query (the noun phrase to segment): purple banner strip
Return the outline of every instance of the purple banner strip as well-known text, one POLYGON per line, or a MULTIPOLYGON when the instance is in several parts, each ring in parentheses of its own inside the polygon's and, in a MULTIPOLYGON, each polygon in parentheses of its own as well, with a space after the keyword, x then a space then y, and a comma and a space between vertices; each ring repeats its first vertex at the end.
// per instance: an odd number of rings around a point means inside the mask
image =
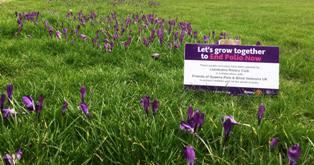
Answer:
POLYGON ((217 45, 197 44, 185 44, 185 60, 198 60, 215 61, 219 61, 242 62, 248 62, 269 63, 279 63, 279 47, 259 46, 253 46, 231 45, 217 45))

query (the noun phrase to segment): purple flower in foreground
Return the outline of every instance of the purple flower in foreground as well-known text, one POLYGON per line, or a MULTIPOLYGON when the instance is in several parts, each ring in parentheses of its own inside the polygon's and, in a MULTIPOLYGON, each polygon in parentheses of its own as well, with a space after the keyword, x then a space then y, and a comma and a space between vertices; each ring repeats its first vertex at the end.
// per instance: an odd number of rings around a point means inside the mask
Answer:
POLYGON ((29 111, 33 111, 35 107, 34 104, 34 102, 31 96, 23 96, 22 99, 22 101, 24 105, 29 111))
POLYGON ((200 110, 193 111, 192 105, 191 107, 190 105, 187 111, 187 121, 181 121, 180 125, 180 129, 186 131, 190 133, 194 133, 195 132, 202 127, 205 118, 205 114, 199 111, 200 110))
POLYGON ((301 149, 299 144, 295 144, 289 148, 287 153, 289 161, 289 164, 292 165, 297 165, 297 163, 300 158, 301 153, 301 149))
POLYGON ((154 115, 157 113, 159 105, 159 103, 157 99, 154 99, 153 103, 152 104, 152 110, 154 115))
POLYGON ((17 160, 21 160, 23 156, 23 152, 21 148, 20 148, 16 151, 15 155, 17 160))
POLYGON ((14 109, 8 108, 6 109, 2 109, 2 115, 4 119, 8 119, 10 116, 15 115, 16 115, 16 111, 14 109))
POLYGON ((231 132, 233 126, 238 124, 238 122, 234 120, 233 116, 224 116, 223 121, 222 125, 223 123, 224 132, 224 137, 225 141, 227 140, 231 132))
POLYGON ((144 109, 144 110, 148 115, 150 103, 150 97, 148 96, 143 96, 140 102, 140 103, 144 109))
POLYGON ((11 155, 9 154, 5 154, 3 158, 4 164, 7 165, 15 165, 17 160, 18 160, 22 159, 23 155, 22 149, 20 147, 16 152, 16 153, 11 155))
POLYGON ((186 146, 185 148, 184 146, 184 150, 183 153, 184 151, 184 156, 187 161, 188 165, 194 165, 195 157, 196 159, 195 154, 195 152, 193 147, 191 146, 186 146))
POLYGON ((272 137, 269 141, 269 145, 270 149, 274 149, 278 144, 279 142, 279 138, 277 137, 272 137))
POLYGON ((85 103, 81 103, 80 106, 80 108, 82 111, 87 117, 90 116, 89 110, 88 109, 88 105, 85 103))
POLYGON ((258 125, 260 125, 262 120, 264 116, 265 111, 265 107, 263 103, 262 102, 259 106, 257 115, 258 121, 258 125))
POLYGON ((12 101, 13 89, 13 85, 12 84, 8 84, 7 87, 7 96, 9 101, 12 101))
POLYGON ((15 162, 10 154, 5 154, 3 158, 4 164, 7 165, 14 165, 15 163, 15 162))
POLYGON ((3 93, 0 97, 0 110, 2 110, 3 109, 6 97, 5 93, 4 95, 3 93))
POLYGON ((62 33, 60 31, 56 31, 56 38, 59 40, 61 40, 62 36, 61 38, 62 33))
POLYGON ((193 128, 190 124, 185 121, 181 121, 180 125, 180 129, 190 133, 194 133, 194 126, 193 128))
POLYGON ((85 86, 81 86, 80 90, 81 102, 84 103, 85 102, 86 92, 86 87, 85 86))
POLYGON ((61 113, 64 115, 66 112, 68 108, 68 102, 65 100, 62 106, 61 113))

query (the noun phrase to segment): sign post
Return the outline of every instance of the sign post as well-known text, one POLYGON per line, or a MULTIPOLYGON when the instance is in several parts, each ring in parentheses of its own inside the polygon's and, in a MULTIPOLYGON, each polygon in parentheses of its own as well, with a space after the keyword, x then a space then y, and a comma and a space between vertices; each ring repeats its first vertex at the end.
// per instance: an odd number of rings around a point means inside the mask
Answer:
POLYGON ((224 45, 191 44, 186 44, 185 47, 184 72, 184 84, 185 88, 207 90, 220 93, 226 93, 235 95, 248 94, 262 94, 277 95, 279 88, 279 47, 257 46, 224 45))

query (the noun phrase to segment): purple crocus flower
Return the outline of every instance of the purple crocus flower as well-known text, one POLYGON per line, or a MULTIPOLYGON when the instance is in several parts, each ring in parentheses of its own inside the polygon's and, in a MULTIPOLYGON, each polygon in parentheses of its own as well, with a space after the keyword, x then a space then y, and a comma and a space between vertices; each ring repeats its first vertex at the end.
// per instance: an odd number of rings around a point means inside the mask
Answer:
POLYGON ((84 41, 86 41, 88 38, 88 36, 84 34, 80 34, 80 39, 84 41))
POLYGON ((187 161, 188 165, 194 165, 195 157, 196 159, 195 154, 195 152, 193 147, 191 146, 186 146, 185 148, 184 146, 184 150, 183 153, 184 151, 184 156, 187 161))
POLYGON ((31 96, 23 96, 22 99, 22 101, 24 105, 29 111, 33 111, 35 107, 34 104, 34 102, 31 96))
POLYGON ((180 125, 180 129, 185 131, 189 133, 194 133, 194 127, 193 127, 188 123, 185 121, 181 121, 180 125))
POLYGON ((7 165, 15 165, 15 162, 13 158, 10 154, 5 154, 3 158, 4 164, 7 165))
POLYGON ((128 48, 131 43, 132 39, 129 35, 127 42, 126 40, 123 44, 125 48, 128 48))
POLYGON ((81 102, 84 103, 85 102, 86 92, 86 86, 81 86, 80 90, 81 102))
POLYGON ((234 117, 232 116, 224 116, 223 121, 222 125, 223 123, 224 132, 224 137, 225 141, 227 140, 231 132, 233 126, 238 124, 238 122, 234 120, 234 117))
POLYGON ((152 29, 150 34, 149 41, 151 44, 154 40, 155 36, 155 31, 156 30, 152 29))
POLYGON ((62 106, 61 112, 63 116, 65 114, 68 108, 68 102, 65 100, 62 106))
POLYGON ((199 129, 201 128, 204 122, 205 116, 206 115, 198 110, 193 111, 192 105, 191 107, 190 105, 187 111, 187 121, 181 121, 180 125, 180 129, 190 133, 194 133, 199 129))
POLYGON ((0 97, 0 110, 2 110, 3 109, 6 97, 5 93, 4 95, 3 93, 0 97))
POLYGON ((159 41, 161 45, 163 44, 164 36, 164 32, 162 27, 158 29, 157 33, 159 40, 159 41))
POLYGON ((259 106, 257 115, 258 121, 258 125, 260 125, 262 120, 264 116, 265 111, 265 107, 263 103, 262 102, 259 106))
POLYGON ((14 109, 8 108, 6 109, 2 109, 2 114, 4 119, 8 119, 10 116, 18 114, 17 113, 14 109))
POLYGON ((13 85, 12 84, 8 84, 7 87, 7 96, 9 101, 12 101, 13 89, 13 85))
POLYGON ((154 99, 153 103, 152 104, 152 110, 154 115, 157 113, 159 105, 159 103, 157 99, 154 99))
POLYGON ((149 111, 150 101, 150 97, 148 96, 143 96, 140 102, 142 106, 143 107, 145 112, 146 112, 147 115, 149 111))
POLYGON ((16 152, 15 155, 17 160, 21 160, 23 156, 23 151, 20 147, 16 152))
POLYGON ((289 165, 297 165, 298 160, 300 159, 301 153, 301 149, 299 144, 295 144, 293 145, 289 148, 287 153, 289 161, 289 165))
POLYGON ((87 117, 90 116, 89 110, 88 109, 88 105, 85 103, 81 103, 80 106, 80 108, 82 111, 87 117))
POLYGON ((279 138, 277 137, 272 137, 269 141, 269 145, 270 149, 274 149, 278 144, 279 142, 279 138))
POLYGON ((52 26, 48 26, 48 32, 51 38, 52 38, 52 36, 54 29, 52 26))
POLYGON ((61 38, 62 33, 60 31, 56 31, 56 38, 59 40, 61 40, 62 36, 61 38))

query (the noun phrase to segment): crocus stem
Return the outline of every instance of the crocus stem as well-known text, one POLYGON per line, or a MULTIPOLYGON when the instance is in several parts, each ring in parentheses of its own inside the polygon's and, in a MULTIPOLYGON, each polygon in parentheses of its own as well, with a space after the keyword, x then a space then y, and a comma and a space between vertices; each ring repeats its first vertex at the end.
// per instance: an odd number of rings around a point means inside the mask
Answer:
POLYGON ((204 140, 196 133, 195 134, 195 135, 205 146, 212 158, 214 157, 214 156, 211 150, 204 140))

